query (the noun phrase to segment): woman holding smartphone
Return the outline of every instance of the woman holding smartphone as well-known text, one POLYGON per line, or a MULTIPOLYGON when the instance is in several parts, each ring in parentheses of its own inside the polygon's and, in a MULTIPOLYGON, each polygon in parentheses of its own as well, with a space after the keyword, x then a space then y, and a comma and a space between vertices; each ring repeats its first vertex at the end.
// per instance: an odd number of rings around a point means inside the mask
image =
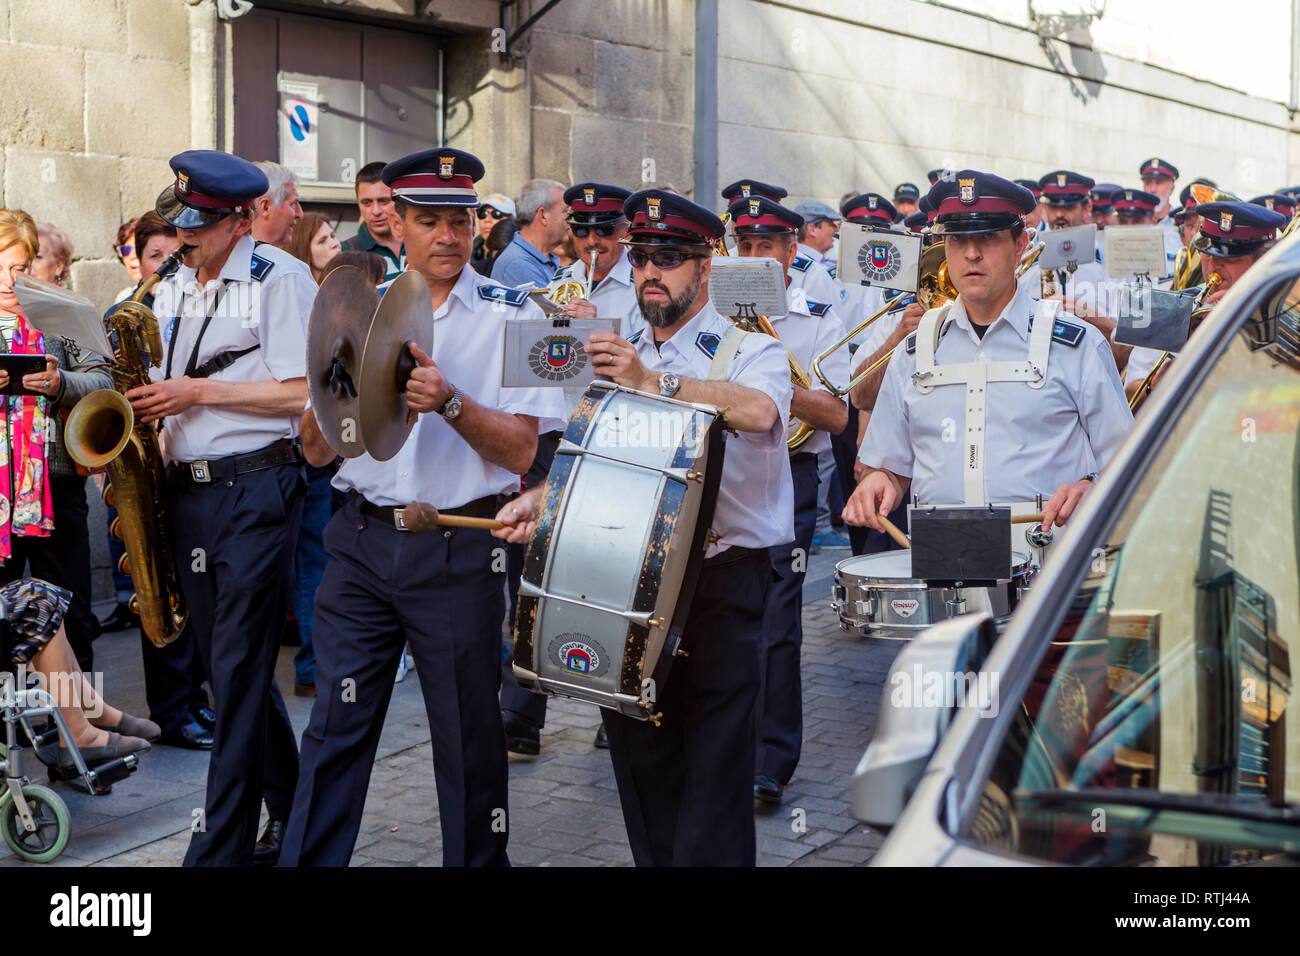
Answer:
POLYGON ((0 441, 0 586, 18 579, 30 560, 32 575, 72 592, 71 604, 64 620, 68 640, 83 671, 92 669, 91 645, 100 627, 90 607, 90 556, 84 475, 79 475, 64 446, 60 409, 70 408, 88 392, 112 386, 102 357, 65 346, 62 339, 44 336, 24 318, 13 288, 18 276, 28 274, 40 248, 37 227, 31 216, 20 210, 0 209, 0 354, 44 357, 44 369, 22 375, 22 394, 9 394, 11 361, 0 369, 0 441))

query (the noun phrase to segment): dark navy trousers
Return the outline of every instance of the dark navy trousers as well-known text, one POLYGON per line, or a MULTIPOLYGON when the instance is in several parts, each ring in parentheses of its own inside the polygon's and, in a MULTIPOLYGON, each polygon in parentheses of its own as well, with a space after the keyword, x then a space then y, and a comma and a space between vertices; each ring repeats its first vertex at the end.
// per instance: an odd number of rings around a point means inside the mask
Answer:
POLYGON ((301 767, 279 865, 347 865, 357 836, 374 758, 393 688, 393 676, 404 645, 409 641, 428 714, 443 844, 443 865, 507 865, 507 751, 498 706, 501 628, 505 608, 503 543, 478 529, 439 529, 427 534, 402 533, 380 519, 363 516, 351 501, 328 523, 323 536, 328 562, 316 599, 313 628, 318 693, 302 743, 301 767))
POLYGON ((295 736, 274 676, 282 627, 287 611, 291 570, 306 484, 302 464, 287 464, 236 476, 228 463, 205 485, 174 477, 169 484, 169 514, 181 583, 189 608, 189 630, 210 679, 217 717, 209 763, 204 815, 195 825, 184 865, 250 865, 263 797, 272 816, 283 820, 288 814, 298 768, 295 736))
MULTIPOLYGON (((849 405, 849 423, 843 431, 831 436, 832 452, 836 465, 836 477, 839 483, 841 496, 846 504, 855 489, 854 467, 858 454, 858 417, 861 411, 849 405)), ((866 553, 868 528, 846 524, 852 554, 856 555, 866 553)))
POLYGON ((782 784, 789 783, 799 760, 802 738, 802 698, 800 673, 802 594, 810 548, 816 521, 818 478, 816 455, 800 454, 791 458, 794 499, 795 541, 770 549, 774 581, 767 597, 764 625, 763 683, 760 698, 757 773, 772 777, 782 784))
POLYGON ((660 727, 606 710, 603 715, 632 855, 638 866, 754 865, 756 861, 753 790, 764 607, 772 578, 770 550, 729 549, 704 565, 682 639, 689 656, 675 658, 666 686, 659 690, 660 727))

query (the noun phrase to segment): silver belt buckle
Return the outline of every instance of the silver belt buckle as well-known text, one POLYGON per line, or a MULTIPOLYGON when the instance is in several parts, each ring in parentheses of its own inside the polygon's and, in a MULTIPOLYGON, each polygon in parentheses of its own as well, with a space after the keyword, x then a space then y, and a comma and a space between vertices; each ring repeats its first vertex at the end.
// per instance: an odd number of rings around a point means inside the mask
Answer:
POLYGON ((188 464, 193 482, 200 483, 210 483, 212 478, 207 460, 193 461, 188 464))
POLYGON ((393 512, 393 519, 396 530, 408 533, 410 529, 405 525, 403 514, 405 509, 401 508, 395 508, 393 512))

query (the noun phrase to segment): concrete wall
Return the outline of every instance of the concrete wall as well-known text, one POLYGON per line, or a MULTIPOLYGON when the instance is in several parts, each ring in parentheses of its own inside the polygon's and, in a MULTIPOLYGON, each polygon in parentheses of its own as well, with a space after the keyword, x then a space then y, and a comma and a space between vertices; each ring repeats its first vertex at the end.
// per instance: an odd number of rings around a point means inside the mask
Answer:
MULTIPOLYGON (((1105 181, 1136 185, 1139 162, 1156 153, 1179 165, 1185 180, 1205 175, 1250 197, 1300 179, 1288 112, 1281 104, 1084 46, 1089 37, 1075 30, 1075 46, 1058 39, 1044 43, 1030 30, 919 0, 822 0, 816 7, 763 0, 720 0, 719 131, 720 183, 745 176, 786 184, 794 201, 810 197, 834 200, 851 188, 884 191, 905 180, 925 185, 926 170, 945 165, 990 169, 1008 177, 1038 176, 1057 167, 1072 168, 1105 181)), ((1286 17, 1269 27, 1252 19, 1258 32, 1290 35, 1286 17)), ((1189 57, 1201 58, 1218 55, 1204 42, 1189 57)), ((1197 4, 1189 3, 1182 16, 1195 22, 1197 4)))

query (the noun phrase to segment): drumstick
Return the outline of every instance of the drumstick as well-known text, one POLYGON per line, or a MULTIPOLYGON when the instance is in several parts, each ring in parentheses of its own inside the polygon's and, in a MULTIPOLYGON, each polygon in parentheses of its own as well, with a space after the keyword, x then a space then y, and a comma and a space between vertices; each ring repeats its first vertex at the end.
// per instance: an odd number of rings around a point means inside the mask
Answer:
POLYGON ((884 515, 879 515, 877 520, 887 533, 904 549, 910 549, 910 542, 906 535, 884 515))
POLYGON ((441 514, 433 506, 423 502, 415 502, 403 509, 402 519, 407 529, 413 533, 426 533, 439 526, 448 527, 457 527, 496 530, 506 526, 498 520, 488 518, 441 514))
POLYGON ((1011 516, 1011 524, 1024 523, 1037 523, 1041 524, 1045 517, 1043 513, 1036 513, 1023 515, 1011 516))

